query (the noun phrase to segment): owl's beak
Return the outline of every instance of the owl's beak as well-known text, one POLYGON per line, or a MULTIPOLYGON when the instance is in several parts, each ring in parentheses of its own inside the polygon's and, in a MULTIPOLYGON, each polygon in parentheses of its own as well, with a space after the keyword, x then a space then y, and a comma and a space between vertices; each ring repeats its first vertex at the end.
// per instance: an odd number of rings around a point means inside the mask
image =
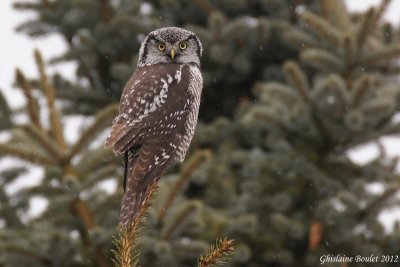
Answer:
POLYGON ((175 53, 174 49, 171 49, 170 54, 172 60, 174 60, 175 54, 175 53))

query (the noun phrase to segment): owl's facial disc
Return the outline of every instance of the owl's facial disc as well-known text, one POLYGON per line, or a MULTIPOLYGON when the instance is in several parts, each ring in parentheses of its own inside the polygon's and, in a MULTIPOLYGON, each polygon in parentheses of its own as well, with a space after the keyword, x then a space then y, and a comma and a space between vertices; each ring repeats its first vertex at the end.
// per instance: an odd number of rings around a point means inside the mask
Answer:
POLYGON ((167 27, 156 30, 150 33, 143 42, 139 53, 138 66, 148 65, 160 63, 165 63, 182 64, 193 63, 200 66, 200 58, 202 51, 201 43, 194 33, 180 28, 172 27, 167 27))

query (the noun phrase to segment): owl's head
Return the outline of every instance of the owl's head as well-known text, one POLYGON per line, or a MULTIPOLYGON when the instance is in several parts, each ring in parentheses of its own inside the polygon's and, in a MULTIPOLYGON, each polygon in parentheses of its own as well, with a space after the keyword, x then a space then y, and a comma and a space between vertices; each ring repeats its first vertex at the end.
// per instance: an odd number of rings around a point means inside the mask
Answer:
POLYGON ((138 67, 146 65, 161 63, 194 63, 200 66, 200 59, 202 52, 202 45, 200 41, 193 32, 176 27, 168 27, 164 28, 161 28, 151 32, 148 35, 142 43, 139 53, 138 63, 138 67))

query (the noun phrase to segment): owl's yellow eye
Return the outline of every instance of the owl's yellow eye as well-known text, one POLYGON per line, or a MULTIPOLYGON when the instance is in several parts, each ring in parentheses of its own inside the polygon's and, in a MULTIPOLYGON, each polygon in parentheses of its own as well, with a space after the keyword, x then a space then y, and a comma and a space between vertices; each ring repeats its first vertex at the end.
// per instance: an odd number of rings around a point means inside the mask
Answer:
POLYGON ((164 51, 166 47, 167 46, 163 43, 159 43, 158 45, 158 49, 161 51, 164 51))
POLYGON ((181 50, 185 50, 187 47, 187 43, 185 42, 181 42, 179 45, 179 46, 181 50))

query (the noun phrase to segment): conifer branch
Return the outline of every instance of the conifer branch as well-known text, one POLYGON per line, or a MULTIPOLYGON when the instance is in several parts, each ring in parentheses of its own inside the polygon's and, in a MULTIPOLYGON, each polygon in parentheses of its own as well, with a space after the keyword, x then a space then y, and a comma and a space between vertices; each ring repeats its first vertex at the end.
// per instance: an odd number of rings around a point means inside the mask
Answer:
POLYGON ((310 87, 308 83, 307 78, 304 73, 301 69, 298 64, 293 61, 287 61, 283 66, 283 68, 286 78, 291 86, 297 90, 297 91, 304 101, 308 102, 309 100, 309 95, 310 87))
MULTIPOLYGON (((78 196, 73 198, 71 205, 73 212, 75 212, 78 217, 83 221, 84 228, 79 230, 84 244, 89 247, 91 244, 90 236, 89 235, 89 231, 95 227, 95 223, 92 215, 85 201, 78 196)), ((95 264, 100 267, 109 267, 108 260, 100 246, 95 246, 94 248, 96 257, 94 258, 95 264)), ((65 173, 74 175, 74 171, 70 163, 65 165, 64 164, 65 173)))
POLYGON ((343 43, 343 52, 345 59, 347 68, 347 72, 351 72, 352 71, 348 68, 352 67, 353 57, 355 49, 354 50, 353 44, 353 40, 350 34, 346 34, 348 35, 344 36, 343 43))
POLYGON ((97 169, 98 166, 102 165, 106 162, 109 163, 109 159, 115 159, 114 153, 113 153, 111 149, 105 149, 101 146, 100 148, 88 151, 84 153, 82 153, 82 158, 80 162, 75 166, 75 171, 78 177, 83 177, 89 175, 90 175, 93 170, 97 169))
POLYGON ((319 16, 307 11, 305 11, 305 12, 301 14, 300 18, 308 25, 313 32, 323 40, 327 40, 329 42, 335 47, 337 47, 340 43, 340 32, 335 26, 331 24, 326 20, 319 16))
POLYGON ((377 22, 379 21, 379 20, 383 15, 392 1, 393 0, 382 0, 377 11, 375 16, 374 17, 377 22))
POLYGON ((300 49, 304 49, 305 47, 310 48, 314 47, 318 47, 319 45, 318 41, 312 36, 311 35, 297 29, 289 29, 285 31, 284 30, 283 36, 287 43, 292 46, 296 46, 300 49))
MULTIPOLYGON (((46 76, 43 60, 39 52, 35 50, 35 59, 39 70, 41 87, 46 98, 49 111, 49 119, 53 135, 56 143, 53 143, 49 136, 36 126, 34 125, 28 125, 23 127, 26 131, 33 139, 44 147, 44 148, 52 157, 48 159, 44 156, 38 154, 37 152, 33 153, 16 147, 0 145, 0 148, 7 149, 8 153, 33 162, 40 162, 44 165, 57 164, 64 170, 64 178, 68 175, 76 176, 76 173, 70 161, 70 158, 64 159, 63 154, 67 148, 63 134, 61 122, 58 112, 55 105, 55 94, 53 86, 49 83, 47 75, 46 76)), ((90 244, 89 230, 95 226, 92 216, 86 203, 78 197, 72 199, 71 205, 73 212, 83 221, 84 229, 80 230, 83 241, 88 247, 90 244)), ((100 248, 96 246, 95 251, 96 256, 95 258, 96 264, 101 267, 108 267, 107 260, 104 254, 100 248)), ((20 81, 21 87, 26 89, 28 101, 33 101, 30 91, 22 73, 17 74, 17 79, 20 81)))
POLYGON ((127 15, 119 14, 119 15, 114 17, 113 20, 113 24, 117 25, 121 25, 121 27, 131 27, 133 31, 137 32, 138 33, 147 34, 149 31, 150 30, 147 25, 146 25, 138 19, 137 18, 133 18, 131 15, 127 15))
POLYGON ((382 136, 389 135, 399 134, 400 132, 400 124, 397 124, 393 125, 387 125, 383 127, 381 132, 369 132, 369 133, 359 137, 360 138, 352 142, 349 142, 341 146, 341 151, 345 151, 347 150, 366 143, 370 142, 379 138, 382 136))
POLYGON ((109 0, 100 0, 101 8, 101 14, 103 18, 106 22, 110 22, 112 18, 112 11, 110 5, 109 0))
POLYGON ((280 83, 276 82, 269 82, 265 84, 260 83, 256 84, 256 85, 253 90, 257 95, 261 103, 270 104, 272 99, 277 99, 274 97, 278 97, 278 98, 283 100, 283 102, 289 101, 292 102, 296 102, 300 101, 302 97, 301 96, 297 90, 292 87, 285 84, 280 83))
POLYGON ((86 231, 87 231, 93 228, 95 225, 93 221, 92 216, 85 202, 84 202, 79 198, 74 198, 72 205, 75 212, 78 213, 79 216, 82 220, 85 226, 86 231))
POLYGON ((360 103, 361 100, 365 94, 370 88, 372 84, 372 79, 367 75, 363 75, 357 82, 355 85, 355 87, 352 95, 352 99, 351 106, 353 107, 357 107, 360 103))
MULTIPOLYGON (((95 223, 94 222, 91 214, 87 205, 83 200, 78 197, 77 197, 75 198, 74 198, 71 204, 72 204, 72 208, 75 213, 82 219, 84 225, 84 229, 80 231, 83 239, 83 242, 87 245, 85 246, 90 246, 91 244, 89 235, 89 231, 95 227, 95 223)), ((94 259, 95 263, 100 267, 108 267, 108 261, 100 247, 96 246, 95 248, 95 252, 96 256, 94 259)))
POLYGON ((399 166, 400 160, 400 156, 396 156, 391 159, 389 164, 388 165, 387 169, 392 172, 396 172, 397 165, 398 166, 399 166))
POLYGON ((49 120, 51 125, 51 129, 55 139, 62 152, 66 150, 66 145, 62 129, 61 122, 58 111, 55 105, 55 91, 53 85, 49 81, 45 71, 44 63, 41 55, 39 51, 35 49, 35 58, 37 66, 39 70, 41 87, 46 98, 49 111, 49 120))
POLYGON ((394 32, 393 27, 391 23, 384 23, 384 26, 383 24, 382 29, 383 43, 388 44, 388 43, 392 43, 394 39, 394 32))
POLYGON ((387 122, 388 122, 391 117, 395 114, 396 110, 396 103, 390 98, 378 98, 369 101, 363 104, 360 108, 364 115, 371 124, 376 126, 380 128, 384 126, 385 123, 382 125, 378 125, 384 122, 387 122))
MULTIPOLYGON (((5 186, 6 182, 2 176, 3 180, 0 187, 0 202, 2 206, 2 219, 5 223, 6 227, 8 225, 12 225, 16 228, 14 229, 19 229, 24 226, 23 225, 23 224, 20 217, 19 217, 17 209, 15 209, 15 206, 10 203, 10 197, 5 191, 5 186)), ((19 175, 17 174, 16 173, 15 177, 19 175)), ((1 250, 1 244, 0 246, 0 252, 1 250)), ((1 173, 4 175, 4 172, 1 173)))
POLYGON ((355 65, 354 64, 354 57, 355 51, 357 51, 354 46, 354 39, 351 34, 352 33, 347 33, 349 34, 344 35, 342 47, 343 51, 344 62, 345 66, 344 77, 346 81, 347 88, 349 88, 350 89, 353 85, 353 74, 355 65))
POLYGON ((0 113, 1 117, 0 118, 2 121, 0 121, 1 124, 4 124, 2 125, 0 125, 0 127, 7 128, 11 126, 12 125, 11 116, 11 111, 9 106, 1 90, 0 91, 0 113))
POLYGON ((54 159, 53 158, 49 158, 45 155, 40 154, 35 151, 20 147, 20 146, 9 144, 0 144, 0 154, 7 154, 14 157, 33 163, 39 164, 42 165, 52 165, 56 163, 54 159))
POLYGON ((393 65, 395 66, 390 66, 389 70, 386 66, 383 66, 383 68, 377 68, 377 71, 379 71, 385 74, 390 75, 399 75, 400 73, 400 66, 397 66, 393 65))
POLYGON ((259 119, 273 126, 277 127, 281 129, 286 129, 286 127, 284 123, 278 118, 270 112, 266 113, 268 112, 255 111, 257 112, 254 112, 254 117, 257 119, 259 119))
POLYGON ((396 43, 398 44, 388 45, 376 51, 369 53, 362 58, 361 58, 360 62, 361 66, 363 64, 375 64, 379 62, 389 61, 394 59, 400 56, 400 44, 396 43))
POLYGON ((73 145, 69 152, 68 157, 70 159, 72 158, 90 143, 99 132, 102 128, 104 128, 105 123, 108 123, 109 119, 114 116, 118 111, 118 106, 116 103, 105 108, 98 113, 95 118, 94 121, 90 127, 84 131, 77 142, 73 145))
POLYGON ((95 184, 96 183, 104 179, 109 178, 115 175, 116 169, 114 165, 106 165, 101 168, 96 170, 92 170, 92 172, 86 176, 85 180, 81 182, 83 182, 81 190, 84 190, 89 188, 95 184))
POLYGON ((38 127, 39 128, 41 128, 40 116, 38 106, 34 99, 32 95, 32 89, 30 86, 21 70, 17 68, 16 71, 16 79, 17 83, 22 90, 24 94, 27 101, 27 105, 28 115, 32 123, 38 127))
POLYGON ((19 246, 11 245, 2 245, 1 248, 2 251, 6 251, 14 253, 24 257, 26 257, 42 265, 43 266, 49 266, 50 263, 51 265, 51 260, 41 255, 39 255, 19 246))
POLYGON ((256 41, 257 45, 261 46, 267 42, 268 38, 270 35, 271 30, 269 25, 269 21, 263 18, 258 18, 258 21, 256 31, 257 32, 256 37, 256 41))
POLYGON ((378 208, 387 200, 393 196, 397 193, 398 193, 400 189, 396 186, 396 187, 386 190, 383 194, 379 196, 368 204, 359 214, 357 218, 362 219, 369 214, 374 212, 378 210, 380 211, 378 208))
POLYGON ((62 161, 64 157, 63 157, 62 153, 52 139, 41 129, 36 126, 36 125, 29 124, 21 127, 23 129, 38 143, 40 144, 42 148, 49 153, 51 157, 53 157, 58 161, 62 161))
POLYGON ((36 148, 38 143, 24 130, 20 127, 19 126, 21 125, 16 125, 12 130, 12 143, 9 144, 23 144, 23 148, 27 148, 29 147, 36 148))
POLYGON ((61 195, 66 192, 65 191, 65 190, 59 187, 55 187, 51 185, 47 185, 39 184, 41 185, 31 187, 26 189, 27 194, 32 195, 40 195, 51 198, 54 197, 61 195))
POLYGON ((70 109, 76 112, 77 106, 72 104, 79 103, 84 103, 91 106, 100 106, 102 107, 107 105, 110 103, 110 99, 109 95, 101 94, 97 91, 93 90, 88 91, 83 88, 79 86, 75 86, 71 87, 68 86, 65 91, 57 91, 57 97, 58 99, 71 101, 70 105, 70 109))
POLYGON ((41 4, 29 1, 23 1, 25 2, 18 1, 20 2, 13 3, 13 7, 14 9, 27 10, 37 10, 43 6, 41 4))
POLYGON ((198 267, 213 267, 218 266, 224 264, 226 260, 230 258, 230 257, 233 253, 234 249, 234 240, 230 239, 218 239, 215 244, 211 246, 211 247, 204 256, 200 256, 198 263, 198 267))
POLYGON ((364 14, 362 22, 358 31, 355 38, 356 41, 356 45, 357 49, 361 49, 365 43, 366 39, 369 34, 371 34, 371 31, 375 26, 376 21, 374 19, 375 13, 375 9, 371 8, 367 11, 368 12, 364 14))
POLYGON ((207 159, 211 157, 211 150, 202 150, 196 152, 189 160, 186 164, 177 181, 172 189, 168 195, 167 199, 164 204, 164 206, 160 209, 157 220, 158 224, 161 224, 167 212, 172 205, 175 199, 180 192, 182 192, 182 189, 195 170, 207 159))
POLYGON ((329 20, 330 23, 334 23, 340 29, 343 31, 347 30, 351 27, 351 23, 350 18, 343 0, 334 0, 336 1, 328 0, 322 0, 321 3, 322 14, 325 18, 329 20))
POLYGON ((115 267, 137 267, 139 262, 139 257, 140 253, 137 250, 139 230, 144 219, 145 214, 147 210, 150 206, 152 197, 155 193, 157 189, 157 180, 150 185, 145 198, 140 208, 131 223, 126 228, 119 224, 118 231, 118 236, 114 236, 114 243, 117 249, 112 251, 115 257, 114 261, 115 267))
POLYGON ((300 55, 301 60, 307 62, 317 68, 319 68, 326 71, 332 71, 341 73, 343 71, 344 67, 343 62, 337 58, 337 56, 325 50, 321 49, 311 48, 313 49, 308 49, 303 51, 300 55))
POLYGON ((173 222, 169 225, 162 235, 161 239, 164 240, 169 240, 172 236, 180 227, 191 214, 197 210, 197 205, 195 201, 194 203, 190 203, 185 207, 173 218, 173 222))
POLYGON ((348 95, 345 82, 341 76, 337 74, 330 74, 317 85, 314 91, 316 93, 319 91, 327 91, 334 92, 337 100, 339 101, 337 102, 343 105, 343 106, 347 106, 349 101, 348 99, 348 95))

